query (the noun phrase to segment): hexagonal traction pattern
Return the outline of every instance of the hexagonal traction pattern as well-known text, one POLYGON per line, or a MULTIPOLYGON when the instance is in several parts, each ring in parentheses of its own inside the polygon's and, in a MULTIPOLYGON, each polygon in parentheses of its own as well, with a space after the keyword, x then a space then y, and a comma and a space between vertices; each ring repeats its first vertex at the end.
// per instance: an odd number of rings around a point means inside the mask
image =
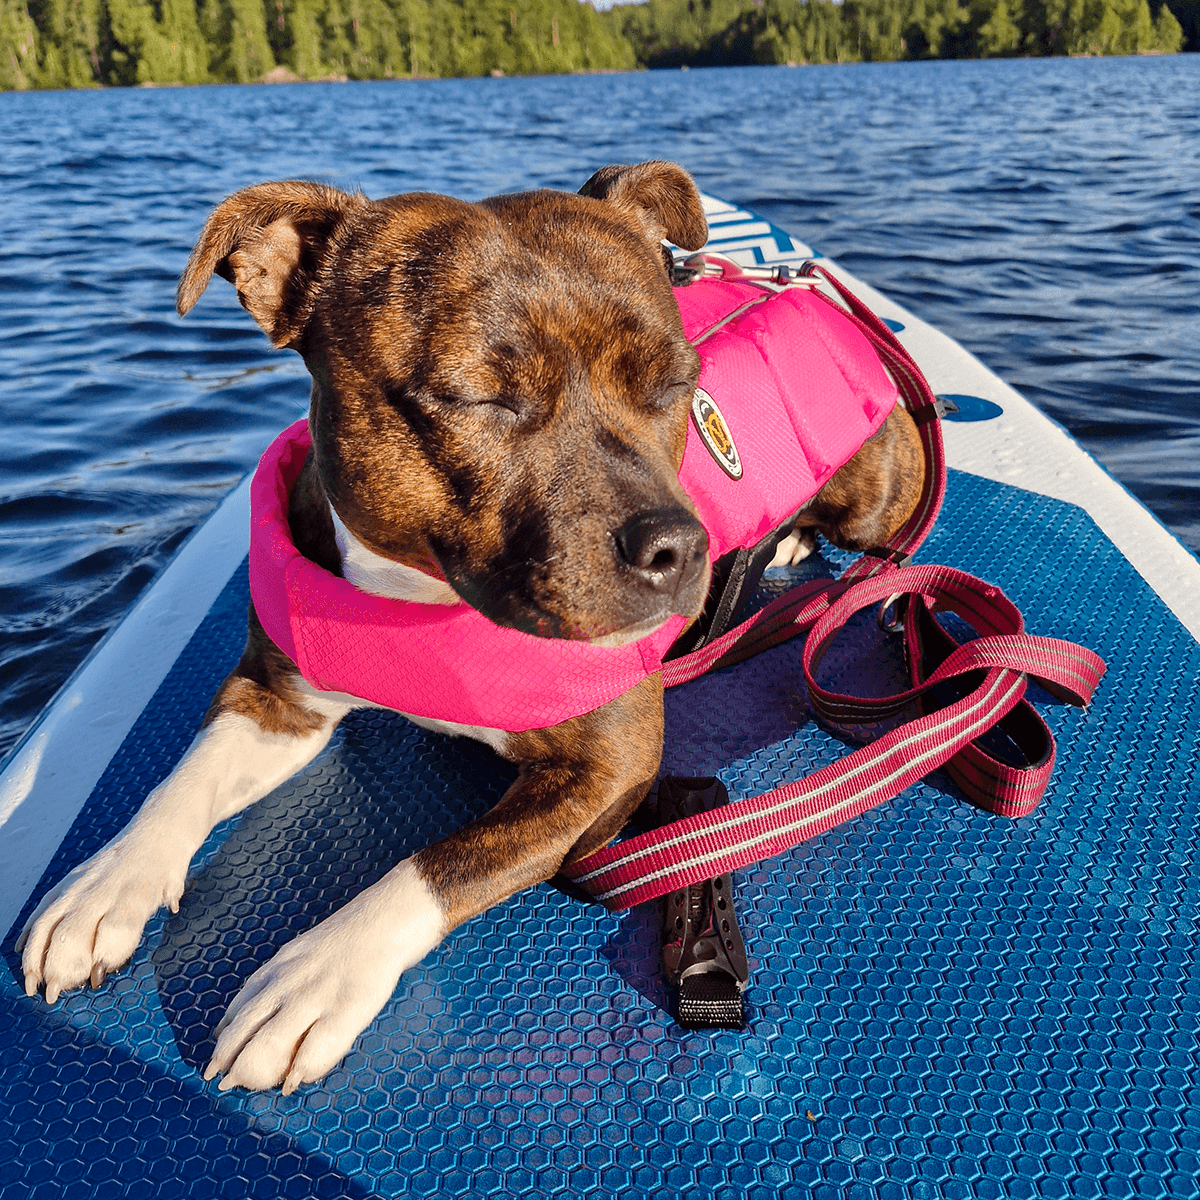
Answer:
MULTIPOLYGON (((673 1025, 658 970, 656 914, 648 907, 614 916, 545 885, 468 923, 404 979, 388 1007, 328 1079, 292 1096, 221 1094, 198 1078, 221 1010, 254 966, 420 845, 482 812, 504 791, 512 770, 481 747, 425 732, 383 712, 354 714, 319 761, 204 846, 179 915, 158 917, 130 967, 95 992, 73 993, 52 1010, 20 993, 10 933, 0 999, 0 1195, 9 1198, 409 1196, 450 1197, 784 1197, 1195 1196, 1200 1194, 1200 982, 1196 944, 1200 649, 1078 508, 954 473, 943 519, 922 554, 997 581, 1023 608, 1032 631, 1080 640, 1106 656, 1110 671, 1087 714, 1043 703, 1061 752, 1050 795, 1034 815, 1014 823, 974 811, 938 775, 874 812, 738 877, 737 892, 754 969, 747 1032, 684 1033, 673 1025)), ((699 774, 718 769, 736 799, 845 753, 844 743, 808 720, 795 645, 683 688, 669 698, 666 770, 699 774)), ((242 646, 247 584, 236 575, 111 764, 32 898, 111 836, 185 748, 215 686, 242 646)), ((898 669, 892 646, 866 621, 827 666, 855 683, 898 669), (890 667, 864 669, 868 650, 890 667)))

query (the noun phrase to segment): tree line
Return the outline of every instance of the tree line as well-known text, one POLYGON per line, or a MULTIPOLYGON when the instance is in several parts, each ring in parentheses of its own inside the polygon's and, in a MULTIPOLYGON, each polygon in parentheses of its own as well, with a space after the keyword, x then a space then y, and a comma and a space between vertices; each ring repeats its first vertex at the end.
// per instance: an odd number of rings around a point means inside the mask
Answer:
POLYGON ((636 68, 633 50, 614 24, 579 0, 0 0, 0 88, 11 88, 255 81, 262 78, 357 79, 479 75, 494 72, 524 74, 636 68))
POLYGON ((642 65, 656 68, 688 65, 812 63, 1010 56, 1135 54, 1200 49, 1196 29, 1200 0, 1159 0, 1154 9, 1147 0, 844 0, 839 4, 816 0, 652 0, 613 11, 642 65))
POLYGON ((1200 48, 1200 0, 1083 0, 716 0, 650 0, 601 13, 579 0, 0 0, 0 89, 250 81, 262 79, 361 79, 543 73, 707 65, 813 63, 948 57, 1165 52, 1200 48))

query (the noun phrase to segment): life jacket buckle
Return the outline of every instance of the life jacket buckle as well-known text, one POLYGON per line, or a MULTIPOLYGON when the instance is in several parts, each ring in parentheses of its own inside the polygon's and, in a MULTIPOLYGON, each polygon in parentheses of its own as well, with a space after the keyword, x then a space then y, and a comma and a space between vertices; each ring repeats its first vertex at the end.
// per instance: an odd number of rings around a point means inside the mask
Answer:
MULTIPOLYGON (((749 980, 750 970, 734 909, 731 874, 727 873, 667 894, 663 900, 662 960, 667 978, 678 990, 677 1021, 684 1029, 745 1028, 745 1014, 742 993, 749 980)), ((670 823, 729 803, 728 793, 722 782, 714 777, 691 779, 664 776, 658 787, 658 823, 670 823)))

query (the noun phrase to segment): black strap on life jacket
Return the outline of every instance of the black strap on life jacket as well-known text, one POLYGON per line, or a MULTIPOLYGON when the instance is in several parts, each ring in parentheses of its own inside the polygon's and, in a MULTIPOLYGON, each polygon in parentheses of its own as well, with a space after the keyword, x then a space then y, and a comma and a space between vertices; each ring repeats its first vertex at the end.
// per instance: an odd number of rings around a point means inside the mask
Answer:
POLYGON ((779 527, 752 547, 740 547, 730 551, 714 562, 710 586, 704 609, 699 618, 681 634, 664 657, 665 662, 695 651, 719 637, 741 620, 748 602, 756 591, 765 570, 773 558, 780 541, 790 533, 798 512, 784 521, 779 527))

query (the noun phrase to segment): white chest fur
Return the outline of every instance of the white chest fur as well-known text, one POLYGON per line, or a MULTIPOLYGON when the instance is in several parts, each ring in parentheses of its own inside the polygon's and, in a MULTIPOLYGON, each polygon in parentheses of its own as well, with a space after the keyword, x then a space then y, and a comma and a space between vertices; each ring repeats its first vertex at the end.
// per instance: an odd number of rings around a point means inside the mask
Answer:
POLYGON ((416 569, 389 559, 368 548, 349 531, 334 509, 330 506, 337 547, 341 556, 343 575, 354 586, 367 593, 395 599, 431 604, 457 604, 460 598, 446 582, 434 578, 416 569))
MULTIPOLYGON (((349 531, 334 509, 330 506, 337 547, 341 556, 343 576, 356 587, 369 594, 426 604, 457 604, 461 600, 449 585, 418 570, 390 560, 368 548, 349 531)), ((499 753, 503 753, 508 736, 505 731, 476 726, 468 726, 404 713, 407 718, 424 728, 457 736, 467 736, 483 742, 499 753)))

